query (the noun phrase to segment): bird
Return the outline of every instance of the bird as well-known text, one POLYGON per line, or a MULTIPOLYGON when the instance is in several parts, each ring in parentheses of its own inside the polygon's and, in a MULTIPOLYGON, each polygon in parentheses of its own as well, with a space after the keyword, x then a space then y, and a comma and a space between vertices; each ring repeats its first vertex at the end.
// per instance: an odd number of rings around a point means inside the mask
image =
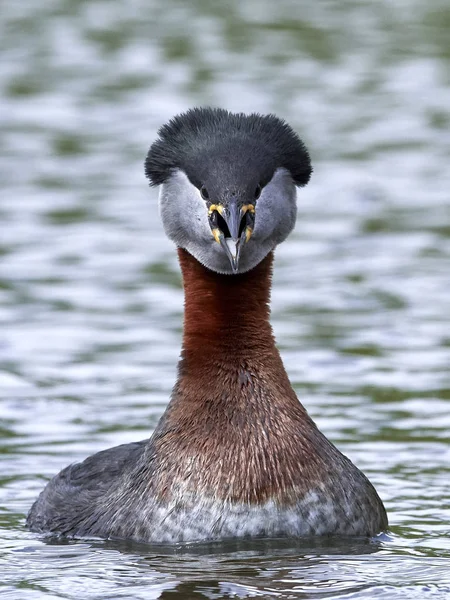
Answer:
POLYGON ((31 531, 74 538, 86 537, 174 543, 251 538, 297 538, 321 536, 374 536, 388 528, 387 515, 381 499, 365 475, 322 434, 298 398, 290 382, 276 345, 270 321, 270 296, 275 248, 286 239, 296 224, 298 191, 309 182, 312 172, 310 155, 303 141, 287 122, 275 115, 233 113, 221 108, 201 107, 178 114, 161 127, 145 158, 145 172, 151 186, 159 186, 159 210, 165 232, 177 249, 184 289, 184 325, 177 379, 168 405, 150 438, 104 450, 67 467, 49 481, 28 514, 27 525, 31 531))

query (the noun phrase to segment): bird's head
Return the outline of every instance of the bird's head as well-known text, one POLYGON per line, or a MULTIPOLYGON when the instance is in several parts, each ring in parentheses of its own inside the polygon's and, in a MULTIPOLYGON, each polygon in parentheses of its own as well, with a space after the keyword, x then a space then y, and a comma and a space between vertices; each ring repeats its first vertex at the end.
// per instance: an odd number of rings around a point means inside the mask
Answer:
POLYGON ((305 186, 308 182, 312 171, 309 154, 302 141, 287 123, 273 115, 233 114, 223 109, 195 108, 174 118, 159 129, 159 137, 152 145, 147 156, 145 166, 146 174, 152 185, 161 185, 159 202, 162 221, 168 237, 191 254, 206 267, 216 272, 229 274, 245 272, 253 268, 292 231, 296 218, 296 186, 305 186))

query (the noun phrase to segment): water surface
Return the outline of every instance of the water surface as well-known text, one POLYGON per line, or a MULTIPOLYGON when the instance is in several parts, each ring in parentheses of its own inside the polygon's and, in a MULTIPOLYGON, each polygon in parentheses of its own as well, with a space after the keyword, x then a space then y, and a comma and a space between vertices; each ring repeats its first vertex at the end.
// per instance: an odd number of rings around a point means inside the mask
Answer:
POLYGON ((449 0, 397 2, 237 2, 127 1, 23 0, 2 5, 0 20, 0 124, 0 428, 0 595, 10 598, 346 598, 450 598, 450 435, 450 184, 449 157, 450 54, 448 48, 449 0), (286 118, 299 132, 311 150, 315 171, 310 185, 299 193, 299 213, 296 231, 277 251, 273 297, 273 324, 285 364, 298 395, 325 434, 371 478, 389 511, 390 533, 375 540, 270 541, 166 547, 87 541, 64 543, 30 534, 23 525, 27 510, 47 480, 61 468, 101 449, 149 436, 164 409, 175 379, 181 332, 182 293, 175 253, 158 220, 156 191, 147 188, 142 161, 159 125, 181 109, 208 104, 244 111, 272 111, 286 118))

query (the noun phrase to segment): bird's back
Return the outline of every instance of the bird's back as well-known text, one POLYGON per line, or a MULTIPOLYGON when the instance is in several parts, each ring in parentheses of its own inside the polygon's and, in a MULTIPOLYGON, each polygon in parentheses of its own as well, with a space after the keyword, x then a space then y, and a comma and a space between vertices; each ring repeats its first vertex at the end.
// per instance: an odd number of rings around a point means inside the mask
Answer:
POLYGON ((92 532, 94 523, 102 518, 107 508, 109 494, 119 487, 121 483, 135 467, 143 453, 148 440, 121 445, 97 453, 87 458, 82 462, 70 465, 64 469, 49 482, 33 505, 27 517, 27 525, 32 531, 41 532, 51 532, 66 535, 87 535, 92 532))

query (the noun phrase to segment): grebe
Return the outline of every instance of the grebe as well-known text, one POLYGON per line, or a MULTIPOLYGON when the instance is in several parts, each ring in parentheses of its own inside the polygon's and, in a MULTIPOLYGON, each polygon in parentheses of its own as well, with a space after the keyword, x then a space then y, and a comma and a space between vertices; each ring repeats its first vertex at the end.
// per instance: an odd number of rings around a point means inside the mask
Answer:
POLYGON ((307 148, 288 124, 275 116, 233 114, 221 109, 197 108, 180 115, 162 127, 147 156, 144 169, 152 185, 160 185, 160 211, 166 234, 177 246, 185 293, 184 333, 178 378, 167 408, 150 439, 102 451, 64 469, 49 482, 28 513, 27 524, 32 531, 54 533, 67 536, 130 539, 148 542, 177 542, 249 537, 295 537, 333 534, 371 536, 387 528, 387 516, 382 503, 370 481, 318 429, 294 393, 274 341, 269 319, 269 302, 274 248, 293 230, 296 218, 296 188, 308 184, 312 170, 307 148))

